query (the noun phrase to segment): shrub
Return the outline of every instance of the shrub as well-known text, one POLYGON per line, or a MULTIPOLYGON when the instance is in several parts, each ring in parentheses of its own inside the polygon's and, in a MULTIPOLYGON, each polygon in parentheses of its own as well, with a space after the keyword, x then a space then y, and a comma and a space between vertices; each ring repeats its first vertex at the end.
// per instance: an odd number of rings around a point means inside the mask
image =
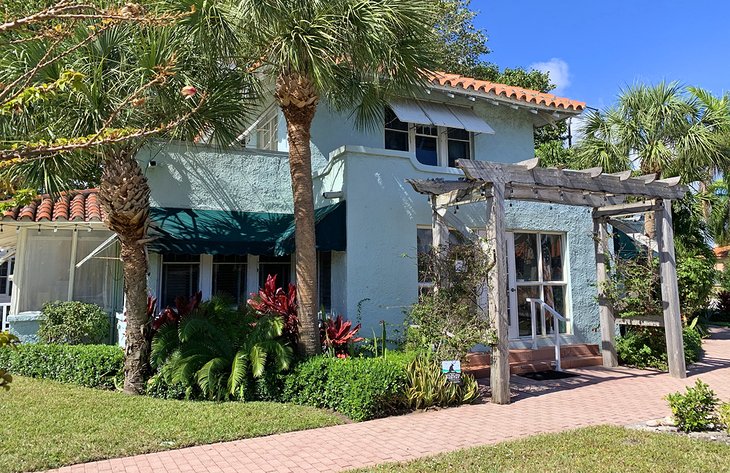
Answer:
POLYGON ((713 390, 706 384, 698 379, 693 387, 687 387, 685 393, 677 392, 666 396, 678 429, 685 432, 691 432, 707 430, 718 425, 719 421, 716 410, 719 401, 713 390))
POLYGON ((726 431, 730 434, 730 402, 726 402, 721 404, 718 410, 719 412, 719 417, 720 423, 724 426, 726 431))
POLYGON ((288 369, 293 353, 291 347, 285 345, 282 338, 283 320, 275 315, 255 316, 252 312, 233 309, 229 301, 222 298, 214 298, 195 307, 191 312, 161 326, 153 338, 151 360, 153 366, 168 386, 180 384, 186 388, 186 397, 195 397, 196 392, 211 400, 252 400, 254 396, 254 381, 264 375, 267 370, 280 371, 288 369))
POLYGON ((479 395, 478 385, 473 376, 466 374, 462 376, 462 384, 458 385, 447 380, 437 362, 426 357, 419 357, 410 362, 407 366, 408 387, 405 394, 406 406, 415 409, 423 409, 436 406, 443 407, 469 403, 473 402, 479 395))
MULTIPOLYGON (((616 348, 619 360, 622 364, 642 368, 653 368, 666 370, 668 366, 666 347, 665 333, 662 328, 642 327, 627 327, 625 334, 617 339, 616 348)), ((690 364, 698 361, 701 355, 701 346, 702 340, 700 335, 694 328, 684 327, 683 336, 686 363, 690 364)))
POLYGON ((421 295, 417 304, 413 306, 408 318, 409 327, 406 333, 406 341, 408 348, 420 351, 433 352, 438 359, 464 359, 469 350, 478 344, 494 344, 494 330, 488 319, 481 314, 477 302, 487 289, 483 283, 487 277, 492 265, 480 243, 465 243, 432 250, 418 257, 419 280, 434 282, 438 290, 421 295))
MULTIPOLYGON (((0 349, 7 347, 13 347, 19 343, 19 339, 14 335, 7 332, 0 332, 0 349)), ((9 386, 12 381, 12 377, 6 368, 0 368, 0 388, 5 390, 9 390, 11 386, 9 386)))
POLYGON ((352 358, 342 359, 333 357, 319 356, 300 363, 287 377, 285 383, 284 400, 295 403, 334 409, 356 421, 361 421, 385 416, 396 412, 404 406, 404 394, 407 382, 403 359, 377 358, 352 358))
POLYGON ((123 350, 116 346, 102 345, 39 344, 25 344, 12 348, 0 348, 0 365, 6 367, 10 373, 24 376, 49 379, 61 382, 75 384, 87 387, 111 389, 115 387, 115 378, 123 370, 123 350))
POLYGON ((715 314, 713 314, 713 320, 718 321, 730 322, 730 291, 726 290, 719 291, 717 298, 718 300, 715 314))
POLYGON ((320 338, 324 351, 332 355, 342 358, 349 356, 352 348, 353 344, 364 340, 365 338, 356 336, 362 325, 358 323, 353 329, 351 321, 345 321, 341 315, 337 315, 336 318, 328 317, 324 319, 320 329, 320 338))
POLYGON ((76 345, 81 344, 95 344, 103 342, 108 338, 110 329, 109 316, 102 308, 94 304, 73 301, 61 302, 47 302, 42 308, 42 319, 38 332, 39 340, 45 343, 60 343, 76 345))
POLYGON ((677 266, 676 270, 679 294, 682 315, 689 317, 695 315, 700 311, 708 307, 714 284, 718 273, 714 268, 715 260, 699 254, 695 254, 685 251, 680 251, 677 256, 677 266))

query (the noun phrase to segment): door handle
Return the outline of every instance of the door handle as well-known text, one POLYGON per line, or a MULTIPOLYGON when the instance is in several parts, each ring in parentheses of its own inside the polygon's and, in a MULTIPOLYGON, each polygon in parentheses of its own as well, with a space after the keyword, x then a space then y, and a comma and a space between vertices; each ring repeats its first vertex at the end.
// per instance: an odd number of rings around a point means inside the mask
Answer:
POLYGON ((510 292, 516 292, 516 289, 514 288, 510 288, 510 292))

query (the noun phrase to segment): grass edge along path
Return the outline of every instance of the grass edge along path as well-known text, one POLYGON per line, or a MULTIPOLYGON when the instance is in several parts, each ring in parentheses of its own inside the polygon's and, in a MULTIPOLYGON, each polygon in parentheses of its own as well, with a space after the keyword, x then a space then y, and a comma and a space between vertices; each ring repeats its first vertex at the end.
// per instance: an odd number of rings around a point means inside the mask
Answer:
POLYGON ((657 473, 700 472, 730 472, 730 446, 716 442, 692 439, 684 436, 648 432, 612 426, 597 426, 550 434, 543 434, 497 444, 470 448, 419 459, 404 463, 391 463, 365 469, 352 470, 352 473, 374 473, 455 472, 462 473, 485 472, 567 472, 648 472, 657 473))
POLYGON ((0 472, 32 471, 97 460, 179 448, 335 425, 343 423, 343 416, 334 413, 309 407, 270 402, 228 402, 224 403, 164 400, 143 396, 130 396, 117 392, 91 389, 45 380, 15 376, 10 391, 0 391, 0 420, 0 472))

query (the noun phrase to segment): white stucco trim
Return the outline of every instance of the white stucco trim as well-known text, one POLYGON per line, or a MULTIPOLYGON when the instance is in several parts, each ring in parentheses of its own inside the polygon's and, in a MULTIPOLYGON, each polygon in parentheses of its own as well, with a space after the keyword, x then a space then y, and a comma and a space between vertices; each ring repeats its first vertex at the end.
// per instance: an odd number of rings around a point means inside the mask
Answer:
POLYGON ((410 152, 391 150, 353 145, 346 145, 336 149, 330 153, 328 163, 324 168, 313 175, 314 178, 319 178, 329 173, 334 165, 335 161, 343 159, 349 154, 354 154, 384 158, 392 158, 401 159, 409 161, 412 167, 416 170, 433 174, 440 174, 451 177, 459 177, 464 176, 463 171, 457 168, 452 168, 440 166, 431 166, 425 165, 417 161, 415 152, 410 152))

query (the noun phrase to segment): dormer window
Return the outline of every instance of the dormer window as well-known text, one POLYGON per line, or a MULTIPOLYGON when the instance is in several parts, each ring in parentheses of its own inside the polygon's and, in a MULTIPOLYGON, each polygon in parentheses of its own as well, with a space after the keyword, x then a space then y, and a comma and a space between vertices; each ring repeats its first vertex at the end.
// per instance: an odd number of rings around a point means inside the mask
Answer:
POLYGON ((385 149, 414 152, 418 161, 424 165, 455 167, 457 159, 472 159, 472 150, 473 132, 493 133, 492 129, 470 109, 433 103, 401 102, 393 102, 385 111, 385 149))

